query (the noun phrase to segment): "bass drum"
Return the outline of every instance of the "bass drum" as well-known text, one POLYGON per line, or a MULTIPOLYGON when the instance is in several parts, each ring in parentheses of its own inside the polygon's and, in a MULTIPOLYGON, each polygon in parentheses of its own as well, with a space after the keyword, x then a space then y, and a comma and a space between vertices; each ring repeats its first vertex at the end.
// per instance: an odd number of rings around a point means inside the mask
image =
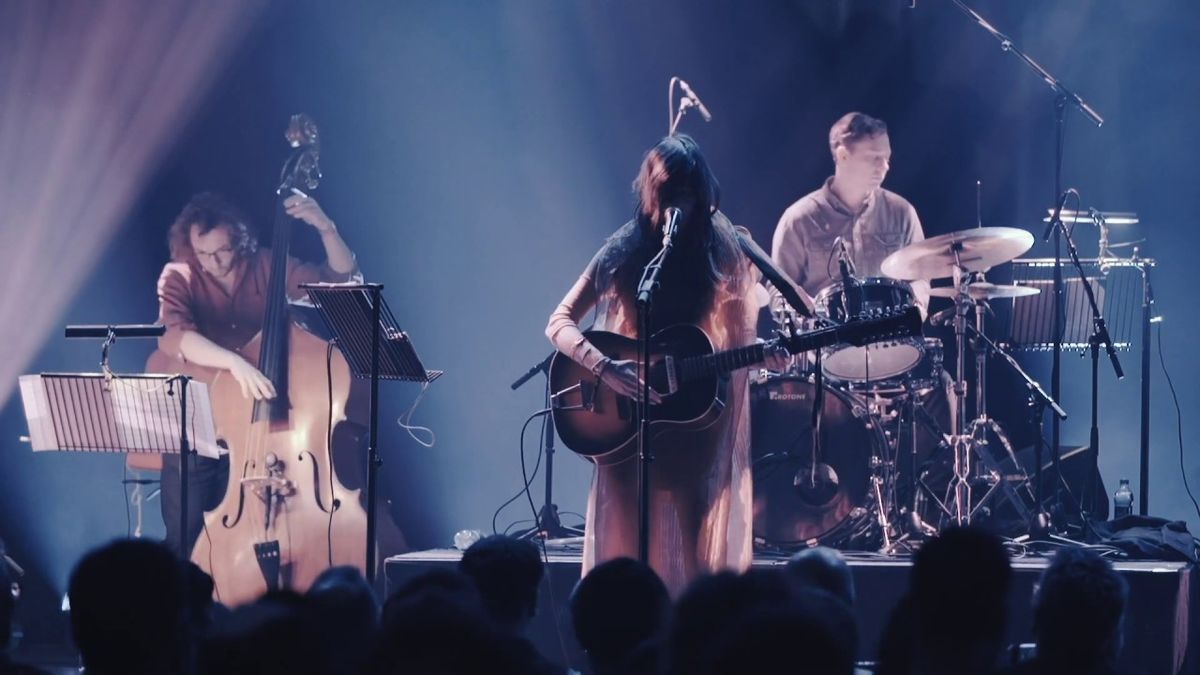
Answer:
POLYGON ((811 413, 817 387, 805 377, 775 376, 753 384, 751 392, 753 478, 754 482, 753 520, 755 543, 772 549, 787 550, 818 544, 832 546, 850 546, 856 535, 870 529, 871 460, 883 457, 886 445, 882 431, 872 422, 860 398, 837 389, 825 387, 820 436, 820 456, 814 459, 811 413))

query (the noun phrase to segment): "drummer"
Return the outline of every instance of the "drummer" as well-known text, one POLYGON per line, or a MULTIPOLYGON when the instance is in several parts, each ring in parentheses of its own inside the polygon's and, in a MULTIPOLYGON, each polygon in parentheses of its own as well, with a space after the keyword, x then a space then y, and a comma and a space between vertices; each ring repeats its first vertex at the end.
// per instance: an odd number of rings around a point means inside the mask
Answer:
MULTIPOLYGON (((837 239, 842 237, 858 278, 883 277, 879 266, 887 256, 907 245, 925 239, 915 208, 905 198, 880 187, 890 167, 891 150, 886 123, 859 112, 850 112, 840 118, 830 129, 829 143, 834 162, 835 172, 820 188, 796 201, 783 213, 773 236, 772 256, 778 267, 812 297, 832 283, 841 281, 838 262, 837 239)), ((912 284, 916 302, 924 315, 928 304, 928 282, 915 280, 912 284)))

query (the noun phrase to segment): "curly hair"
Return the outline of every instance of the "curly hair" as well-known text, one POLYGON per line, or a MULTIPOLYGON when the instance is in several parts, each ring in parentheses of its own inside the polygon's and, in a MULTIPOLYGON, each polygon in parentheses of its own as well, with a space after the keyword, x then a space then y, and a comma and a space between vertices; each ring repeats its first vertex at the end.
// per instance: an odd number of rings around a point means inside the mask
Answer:
POLYGON ((240 258, 257 250, 257 238, 247 219, 241 211, 222 195, 211 192, 203 192, 192 196, 175 219, 168 232, 168 244, 171 260, 178 262, 186 261, 194 256, 190 241, 190 233, 193 226, 199 227, 199 234, 206 234, 220 226, 225 225, 231 229, 231 240, 235 253, 240 258))

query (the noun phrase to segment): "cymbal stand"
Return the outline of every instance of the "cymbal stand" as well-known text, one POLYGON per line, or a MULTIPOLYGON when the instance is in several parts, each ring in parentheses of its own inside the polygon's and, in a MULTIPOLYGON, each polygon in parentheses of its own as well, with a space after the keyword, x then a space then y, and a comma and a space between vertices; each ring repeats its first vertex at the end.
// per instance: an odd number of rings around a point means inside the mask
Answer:
POLYGON ((950 443, 953 455, 952 477, 947 488, 947 501, 951 507, 951 517, 956 525, 968 525, 971 517, 971 456, 973 441, 972 435, 967 433, 967 418, 966 403, 967 385, 965 377, 965 341, 968 311, 970 307, 968 288, 969 277, 961 261, 962 243, 956 242, 950 245, 955 261, 953 269, 953 285, 957 292, 954 297, 955 309, 953 324, 955 339, 957 381, 954 386, 955 399, 951 419, 950 443))
POLYGON ((999 440, 1016 471, 1020 472, 1018 480, 1025 489, 1030 499, 1034 499, 1028 476, 1018 461, 1011 443, 1000 423, 987 414, 986 395, 986 377, 987 357, 990 341, 986 340, 985 312, 988 308, 986 299, 979 299, 974 302, 975 320, 972 342, 975 353, 976 399, 976 416, 969 426, 968 433, 972 439, 972 445, 980 460, 977 469, 976 481, 990 483, 989 489, 973 508, 971 513, 972 517, 984 507, 997 490, 1001 490, 1012 504, 1023 522, 1030 522, 1031 515, 1025 502, 1010 484, 1009 479, 996 465, 988 451, 987 435, 989 431, 999 440))

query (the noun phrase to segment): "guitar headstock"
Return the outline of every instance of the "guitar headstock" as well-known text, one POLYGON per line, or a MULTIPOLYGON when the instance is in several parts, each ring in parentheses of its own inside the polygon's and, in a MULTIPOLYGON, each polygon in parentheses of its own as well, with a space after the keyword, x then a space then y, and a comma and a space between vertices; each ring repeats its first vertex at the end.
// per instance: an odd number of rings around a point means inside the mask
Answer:
POLYGON ((919 336, 922 331, 922 319, 919 309, 913 305, 904 308, 875 310, 857 315, 849 321, 841 325, 838 330, 841 338, 854 346, 862 346, 871 343, 890 339, 919 336))
POLYGON ((904 308, 880 310, 858 315, 844 324, 834 324, 797 335, 779 334, 775 341, 793 354, 819 348, 843 341, 855 346, 863 346, 868 344, 897 338, 921 336, 922 322, 920 311, 915 307, 904 308))

